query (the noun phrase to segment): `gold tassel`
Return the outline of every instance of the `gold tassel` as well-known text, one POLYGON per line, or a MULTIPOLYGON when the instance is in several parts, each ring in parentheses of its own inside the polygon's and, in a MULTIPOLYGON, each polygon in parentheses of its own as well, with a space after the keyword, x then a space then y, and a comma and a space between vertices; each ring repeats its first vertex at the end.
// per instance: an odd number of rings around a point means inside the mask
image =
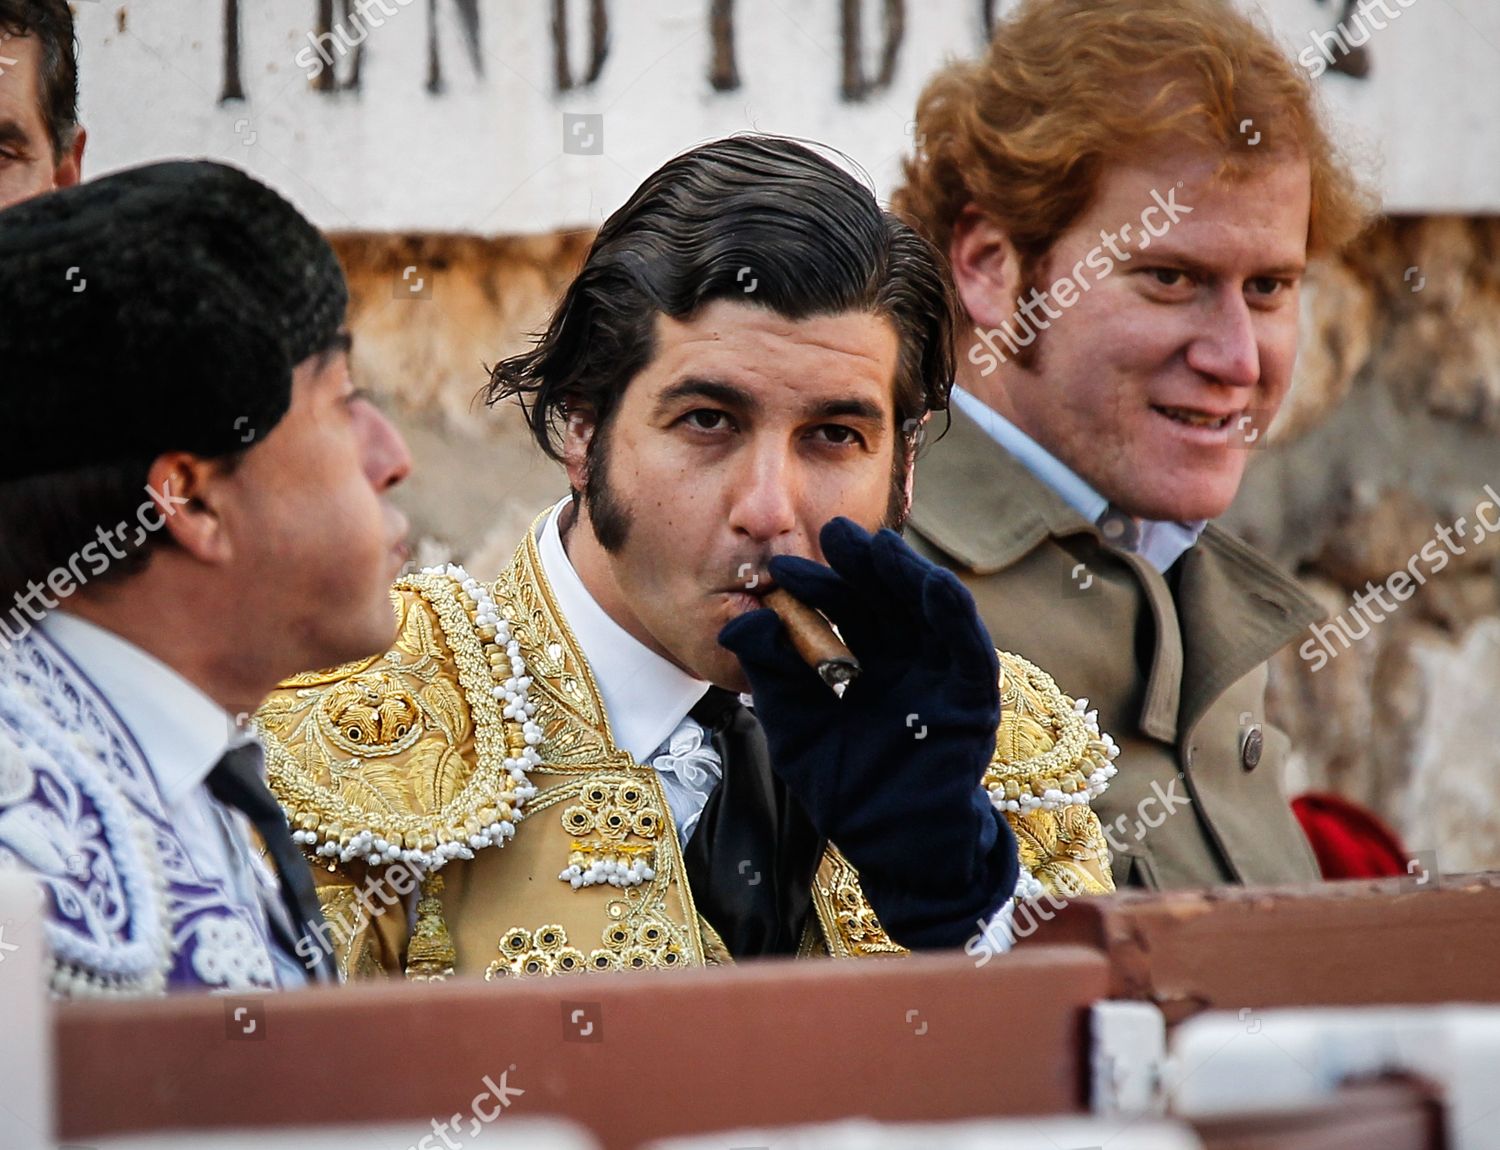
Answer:
POLYGON ((454 974, 456 956, 447 924, 443 916, 441 895, 445 886, 440 874, 431 874, 423 880, 417 908, 416 924, 409 943, 405 977, 413 981, 441 981, 454 974))

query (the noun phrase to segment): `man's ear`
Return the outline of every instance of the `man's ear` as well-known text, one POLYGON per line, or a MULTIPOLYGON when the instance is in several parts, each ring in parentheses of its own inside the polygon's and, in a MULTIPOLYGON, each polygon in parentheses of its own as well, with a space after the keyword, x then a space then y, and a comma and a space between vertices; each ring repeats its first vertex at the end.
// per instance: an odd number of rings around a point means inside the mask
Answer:
POLYGON ((563 458, 571 490, 581 491, 586 484, 588 452, 597 424, 596 414, 592 408, 582 405, 573 405, 568 409, 562 447, 563 458))
POLYGON ((212 564, 224 563, 232 557, 232 548, 218 505, 225 486, 217 481, 223 474, 222 464, 189 453, 173 452, 158 457, 149 468, 147 488, 151 506, 142 508, 141 523, 154 531, 164 532, 186 553, 201 562, 212 564))
POLYGON ((989 328, 998 327, 1014 316, 1021 289, 1021 268, 1019 255, 1008 233, 972 204, 963 209, 954 225, 949 246, 949 254, 954 282, 966 312, 975 324, 989 328))
POLYGON ((87 140, 87 130, 80 125, 75 128, 73 139, 65 153, 60 157, 54 173, 55 186, 60 189, 77 185, 82 179, 83 156, 87 140))

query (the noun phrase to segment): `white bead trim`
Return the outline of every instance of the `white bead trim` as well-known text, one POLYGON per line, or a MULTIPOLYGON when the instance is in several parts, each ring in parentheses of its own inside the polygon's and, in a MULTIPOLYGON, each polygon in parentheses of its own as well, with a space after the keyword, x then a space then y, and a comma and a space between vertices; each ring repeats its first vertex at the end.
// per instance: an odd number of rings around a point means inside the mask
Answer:
POLYGON ((607 859, 594 862, 584 869, 571 864, 560 873, 559 878, 569 882, 573 889, 605 884, 623 888, 635 886, 654 879, 656 875, 654 869, 639 858, 628 864, 607 859))
POLYGON ((314 849, 315 855, 345 863, 358 859, 375 866, 401 862, 432 873, 452 859, 473 859, 474 852, 491 846, 501 846, 515 834, 515 823, 524 817, 521 808, 538 790, 529 781, 528 770, 541 765, 542 728, 535 721, 536 707, 528 695, 532 684, 520 647, 487 588, 457 564, 423 569, 420 575, 450 579, 475 606, 471 614, 465 612, 479 640, 493 683, 488 689, 503 722, 519 723, 524 744, 518 756, 505 755, 503 765, 516 785, 506 796, 494 799, 501 816, 463 839, 441 842, 432 850, 405 848, 364 829, 354 834, 344 846, 332 838, 320 842, 317 830, 294 830, 293 841, 314 849))
MULTIPOLYGON (((154 966, 145 977, 136 979, 119 977, 83 966, 76 960, 64 957, 55 941, 43 965, 50 992, 62 998, 158 996, 165 993, 169 972, 173 964, 172 935, 164 920, 158 919, 149 929, 150 941, 156 955, 154 966)), ((130 830, 143 857, 154 907, 140 908, 135 912, 147 916, 164 914, 167 898, 168 882, 157 856, 152 832, 144 819, 132 817, 133 825, 130 830)), ((137 895, 147 887, 138 880, 133 886, 137 895)))
MULTIPOLYGON (((1085 805, 1104 793, 1117 770, 1112 761, 1119 755, 1119 749, 1112 737, 1099 729, 1097 710, 1088 710, 1088 698, 1073 701, 1073 707, 1091 738, 1082 756, 1094 768, 1084 777, 1084 789, 1071 793, 1049 788, 1040 797, 1025 790, 1015 799, 1004 798, 1004 780, 989 788, 992 806, 1001 811, 1024 814, 1039 810, 1059 810, 1070 805, 1085 805)), ((1086 764, 1079 763, 1075 769, 1081 774, 1086 764)))
POLYGON ((99 816, 103 840, 115 863, 134 936, 122 942, 100 945, 71 931, 49 917, 43 927, 49 953, 43 965, 51 992, 67 997, 159 995, 165 991, 172 960, 172 939, 167 917, 167 883, 147 817, 135 814, 95 757, 97 753, 80 731, 73 734, 72 746, 35 718, 47 711, 29 687, 12 692, 8 684, 0 683, 19 734, 31 743, 31 753, 64 775, 91 800, 99 816))

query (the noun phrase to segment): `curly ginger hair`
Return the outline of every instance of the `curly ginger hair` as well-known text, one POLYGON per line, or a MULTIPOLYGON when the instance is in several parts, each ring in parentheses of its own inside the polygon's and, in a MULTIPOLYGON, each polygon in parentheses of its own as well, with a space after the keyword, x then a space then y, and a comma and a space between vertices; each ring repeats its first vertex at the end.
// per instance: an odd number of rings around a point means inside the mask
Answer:
POLYGON ((893 196, 893 206, 923 229, 946 255, 958 216, 971 204, 1009 233, 1028 279, 1060 236, 1092 203, 1110 165, 1194 147, 1223 155, 1222 175, 1230 178, 1269 158, 1305 157, 1310 165, 1311 191, 1308 249, 1312 255, 1334 254, 1361 232, 1373 215, 1373 199, 1354 177, 1323 124, 1311 79, 1278 46, 1270 32, 1225 0, 1025 0, 998 25, 986 56, 952 63, 930 79, 917 104, 915 154, 904 162, 905 183, 893 196), (1241 129, 1249 120, 1259 138, 1241 129))

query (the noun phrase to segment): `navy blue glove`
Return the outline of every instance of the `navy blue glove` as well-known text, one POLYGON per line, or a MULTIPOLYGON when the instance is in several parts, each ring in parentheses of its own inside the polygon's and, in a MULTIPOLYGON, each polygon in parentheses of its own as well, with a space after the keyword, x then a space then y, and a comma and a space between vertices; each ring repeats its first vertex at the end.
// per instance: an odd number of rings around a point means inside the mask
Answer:
POLYGON ((766 608, 733 619, 719 634, 719 642, 738 656, 750 683, 774 770, 807 811, 817 831, 835 843, 859 872, 861 885, 890 937, 909 948, 962 946, 1013 893, 1019 871, 1016 843, 1007 821, 992 806, 980 781, 993 756, 1000 715, 998 659, 971 596, 953 574, 922 559, 889 529, 872 536, 848 519, 833 519, 819 536, 828 567, 796 556, 772 558, 768 570, 776 583, 832 620, 864 669, 840 699, 794 651, 778 616, 766 608))

